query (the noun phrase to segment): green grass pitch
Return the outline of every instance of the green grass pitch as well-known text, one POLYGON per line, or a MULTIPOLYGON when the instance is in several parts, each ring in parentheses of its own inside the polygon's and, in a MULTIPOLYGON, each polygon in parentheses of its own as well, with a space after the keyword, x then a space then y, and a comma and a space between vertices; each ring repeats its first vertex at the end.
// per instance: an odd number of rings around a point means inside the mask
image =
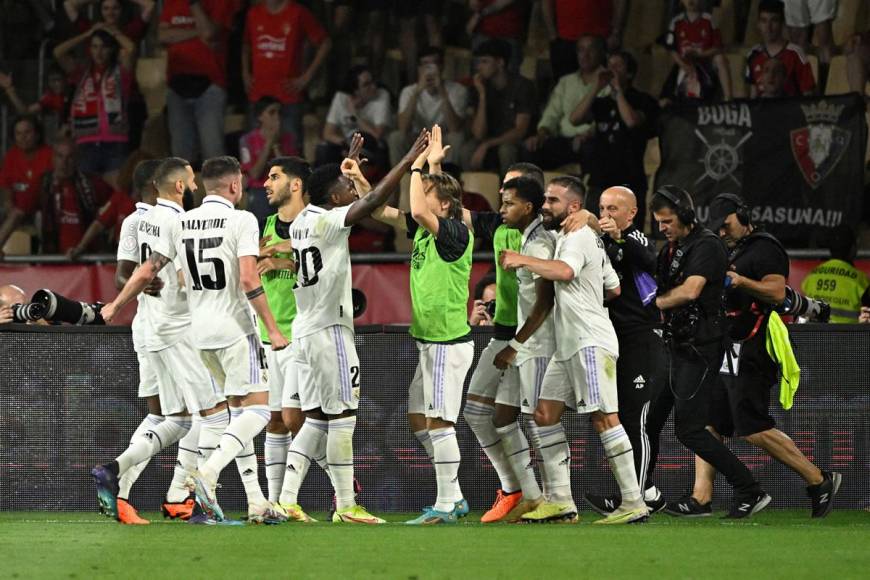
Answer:
POLYGON ((414 529, 399 524, 411 514, 390 514, 390 525, 375 527, 325 523, 234 527, 195 527, 176 522, 165 522, 155 513, 142 514, 154 522, 148 526, 122 526, 94 513, 0 512, 0 578, 265 578, 394 578, 411 579, 478 578, 727 578, 743 580, 759 578, 870 578, 870 512, 837 510, 825 520, 811 520, 807 511, 765 511, 745 521, 727 522, 715 517, 684 521, 658 514, 645 525, 604 527, 589 525, 599 516, 585 511, 577 525, 480 525, 475 514, 457 525, 414 529))

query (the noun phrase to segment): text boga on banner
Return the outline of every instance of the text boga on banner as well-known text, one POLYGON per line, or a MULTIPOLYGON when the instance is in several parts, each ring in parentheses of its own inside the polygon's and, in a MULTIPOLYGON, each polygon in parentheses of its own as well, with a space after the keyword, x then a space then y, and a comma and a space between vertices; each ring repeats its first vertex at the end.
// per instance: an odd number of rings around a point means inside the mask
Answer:
POLYGON ((720 192, 740 193, 752 209, 753 220, 767 224, 769 231, 787 243, 802 245, 809 239, 808 228, 832 227, 844 223, 855 227, 861 215, 864 157, 867 135, 863 99, 856 94, 842 96, 738 101, 717 105, 686 105, 667 111, 661 118, 661 165, 655 180, 656 185, 676 184, 693 194, 699 218, 706 222, 708 203, 720 192))

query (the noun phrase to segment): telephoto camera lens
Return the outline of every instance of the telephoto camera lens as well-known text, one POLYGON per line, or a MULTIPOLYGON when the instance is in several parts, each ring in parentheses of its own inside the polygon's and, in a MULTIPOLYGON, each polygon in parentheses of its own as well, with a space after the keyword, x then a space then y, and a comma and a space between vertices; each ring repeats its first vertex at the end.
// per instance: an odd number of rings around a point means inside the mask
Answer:
POLYGON ((24 323, 36 321, 43 318, 46 314, 46 310, 43 304, 39 303, 31 303, 27 304, 16 304, 11 306, 13 322, 24 323))

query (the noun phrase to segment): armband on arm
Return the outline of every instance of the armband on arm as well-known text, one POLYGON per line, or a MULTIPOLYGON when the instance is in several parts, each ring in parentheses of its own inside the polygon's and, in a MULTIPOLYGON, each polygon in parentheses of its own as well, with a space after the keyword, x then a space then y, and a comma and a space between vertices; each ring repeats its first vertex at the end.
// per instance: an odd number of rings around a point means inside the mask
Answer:
POLYGON ((250 291, 246 292, 246 296, 249 301, 255 299, 260 296, 264 294, 265 292, 262 286, 260 286, 250 291))

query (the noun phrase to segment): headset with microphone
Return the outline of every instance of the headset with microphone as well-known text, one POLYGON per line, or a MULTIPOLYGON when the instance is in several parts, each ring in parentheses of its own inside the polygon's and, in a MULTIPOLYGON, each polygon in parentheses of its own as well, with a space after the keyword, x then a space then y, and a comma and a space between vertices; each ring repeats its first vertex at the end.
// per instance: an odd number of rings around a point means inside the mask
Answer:
POLYGON ((675 212, 678 218, 683 225, 692 225, 696 220, 696 216, 693 203, 690 195, 686 191, 679 187, 674 185, 663 185, 655 191, 655 195, 661 196, 669 202, 675 208, 675 212))

